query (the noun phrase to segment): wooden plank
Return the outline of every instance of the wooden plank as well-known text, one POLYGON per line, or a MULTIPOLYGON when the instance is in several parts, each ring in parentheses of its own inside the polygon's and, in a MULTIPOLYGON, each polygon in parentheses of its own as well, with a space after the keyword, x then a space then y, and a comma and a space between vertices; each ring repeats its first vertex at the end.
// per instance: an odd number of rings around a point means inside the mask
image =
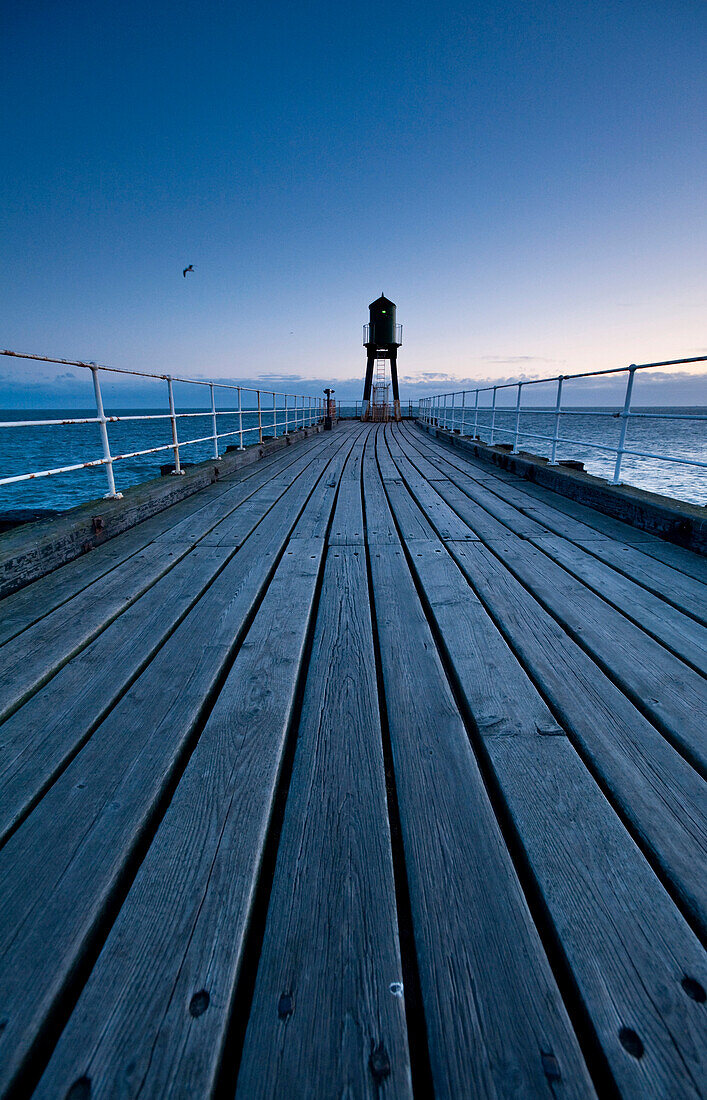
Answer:
POLYGON ((0 852, 0 879, 13 885, 0 896, 0 998, 8 1023, 2 1038, 11 1053, 0 1066, 0 1093, 26 1069, 37 1037, 65 994, 68 985, 102 927, 145 837, 170 792, 170 786, 191 747, 201 717, 274 569, 275 563, 312 489, 311 479, 298 479, 283 499, 277 503, 201 599, 0 852))
POLYGON ((0 721, 10 715, 32 692, 37 690, 64 664, 88 644, 117 617, 181 560, 192 548, 187 544, 156 543, 151 544, 82 591, 66 603, 5 644, 2 650, 3 674, 0 683, 0 721))
MULTIPOLYGON (((516 533, 524 537, 547 534, 547 528, 530 517, 522 514, 512 505, 508 504, 485 486, 466 478, 455 475, 448 481, 435 481, 435 489, 444 500, 448 500, 448 494, 452 493, 453 499, 459 501, 458 488, 467 497, 477 505, 476 515, 481 508, 505 527, 505 531, 498 530, 498 534, 516 533)), ((403 448, 404 453, 413 466, 417 466, 416 453, 408 443, 404 443, 403 448)), ((418 498, 418 484, 411 479, 409 483, 414 495, 418 498)), ((426 510, 425 500, 420 495, 420 505, 426 510)), ((455 505, 454 510, 462 514, 455 505)), ((407 476, 403 474, 407 482, 407 476)))
POLYGON ((585 649, 610 677, 688 757, 703 773, 707 772, 707 732, 703 721, 707 709, 707 681, 528 542, 511 540, 491 546, 500 559, 526 586, 572 637, 585 649))
POLYGON ((572 637, 587 649, 604 670, 671 740, 704 775, 707 761, 707 742, 703 717, 707 709, 707 684, 702 676, 686 665, 642 630, 524 539, 511 534, 505 539, 494 538, 497 520, 464 503, 465 494, 457 486, 436 482, 437 490, 523 582, 572 637))
POLYGON ((705 1073, 704 1024, 700 1007, 685 992, 684 977, 698 974, 700 986, 707 978, 704 950, 599 792, 566 739, 537 737, 524 739, 493 739, 488 748, 495 772, 588 1013, 623 1099, 643 1100, 649 1096, 701 1097, 705 1073))
POLYGON ((194 513, 186 516, 179 522, 175 522, 161 537, 166 540, 187 540, 198 541, 222 523, 257 492, 262 493, 270 490, 273 485, 286 486, 291 484, 300 469, 320 454, 329 442, 318 437, 305 452, 296 447, 294 454, 288 449, 265 463, 259 463, 252 469, 247 478, 241 478, 238 483, 231 486, 227 493, 194 513))
MULTIPOLYGON (((385 433, 386 440, 391 456, 396 463, 399 458, 405 457, 401 445, 408 437, 407 433, 399 424, 389 424, 385 433)), ((417 473, 427 482, 431 482, 442 479, 446 479, 447 475, 440 469, 438 465, 428 461, 418 452, 419 456, 416 460, 417 473)))
POLYGON ((276 1096, 349 1097, 411 1096, 404 1001, 394 993, 402 979, 372 636, 364 549, 356 546, 333 546, 328 551, 313 647, 317 660, 308 674, 293 771, 251 1013, 246 1035, 236 1095, 251 1100, 276 1096))
POLYGON ((598 542, 586 545, 589 551, 605 562, 703 624, 707 625, 707 587, 700 582, 644 553, 636 547, 612 542, 602 543, 598 542))
POLYGON ((707 628, 615 570, 580 547, 559 536, 548 535, 538 539, 530 539, 537 547, 617 609, 679 657, 703 673, 707 672, 707 628))
POLYGON ((94 729, 107 715, 126 689, 146 666, 169 634, 196 602, 231 555, 231 549, 197 546, 168 574, 160 580, 81 652, 61 668, 52 679, 5 722, 0 733, 3 749, 0 771, 0 845, 22 819, 94 729))
POLYGON ((302 538, 325 537, 328 531, 334 505, 343 469, 353 444, 363 433, 364 429, 357 425, 346 439, 345 444, 339 448, 331 459, 324 475, 298 523, 298 536, 302 538))
MULTIPOLYGON (((621 800, 627 817, 662 864, 689 910, 704 922, 707 917, 705 890, 695 882, 693 852, 705 852, 705 821, 695 808, 700 804, 701 781, 628 700, 560 626, 513 577, 513 589, 504 605, 501 622, 516 625, 524 642, 524 658, 550 693, 560 713, 570 715, 584 750, 621 800), (540 658, 533 661, 533 640, 537 633, 540 658)), ((467 559, 477 561, 472 543, 466 555, 464 544, 448 543, 448 548, 464 568, 467 559)), ((497 593, 504 592, 504 569, 500 562, 489 588, 497 593)), ((487 698, 492 698, 497 683, 492 675, 483 682, 487 698)), ((453 607, 456 598, 450 588, 444 596, 453 607)), ((478 548, 484 559, 495 560, 484 546, 478 548)), ((504 544, 500 541, 491 544, 496 548, 504 544)))
MULTIPOLYGON (((274 469, 284 468, 299 459, 299 453, 279 452, 202 489, 193 495, 175 504, 39 579, 6 597, 0 603, 0 645, 67 601, 98 579, 161 536, 175 540, 174 531, 181 521, 199 514, 202 518, 209 509, 218 519, 223 517, 226 503, 230 504, 236 495, 235 507, 246 487, 252 489, 266 482, 274 469)), ((202 530, 209 530, 207 523, 202 530)))
POLYGON ((707 810, 702 779, 575 642, 503 564, 485 546, 449 544, 448 548, 516 655, 562 723, 582 757, 607 790, 683 906, 707 937, 707 810))
POLYGON ((383 428, 379 425, 369 437, 363 460, 363 485, 365 513, 366 542, 370 545, 380 543, 398 543, 399 539, 387 501, 376 458, 376 449, 379 444, 383 444, 383 428))
MULTIPOLYGON (((472 715, 481 710, 479 729, 488 758, 558 938, 621 1095, 641 1100, 647 1095, 697 1096, 705 1072, 702 1021, 680 983, 685 973, 704 975, 704 954, 699 943, 594 782, 561 730, 548 737, 552 716, 538 696, 533 710, 544 709, 546 717, 540 723, 531 712, 511 733, 500 723, 493 727, 484 720, 487 703, 483 683, 490 662, 495 662, 510 709, 517 712, 514 694, 535 693, 524 672, 486 615, 478 616, 473 647, 460 627, 458 611, 476 598, 447 555, 438 555, 433 542, 418 545, 412 561, 472 715), (456 587, 456 600, 448 599, 448 587, 456 587), (646 1058, 635 1057, 635 1041, 646 1058)), ((533 1091, 515 1088, 514 1095, 533 1091)))
POLYGON ((504 469, 498 468, 462 452, 456 447, 445 440, 434 438, 415 424, 401 424, 396 430, 417 449, 426 456, 431 465, 436 468, 439 461, 447 462, 480 483, 492 486, 501 478, 505 484, 523 485, 524 480, 520 476, 504 469))
POLYGON ((385 491, 389 500, 402 536, 404 540, 414 540, 435 537, 432 526, 414 501, 402 480, 384 480, 385 491))
POLYGON ((34 1096, 51 1098, 68 1095, 74 1082, 88 1076, 93 1097, 119 1090, 153 1096, 211 1096, 225 1050, 228 1022, 284 750, 324 544, 323 539, 298 539, 290 542, 216 702, 172 800, 34 1096))
MULTIPOLYGON (((541 523, 543 527, 561 534, 569 538, 586 540, 595 539, 606 540, 607 536, 572 518, 529 495, 524 491, 524 483, 516 479, 512 482, 507 481, 505 471, 499 470, 498 475, 486 477, 480 485, 524 515, 541 523)), ((464 490, 467 486, 471 487, 479 481, 474 465, 432 442, 421 441, 406 432, 406 438, 411 447, 439 470, 444 472, 448 479, 464 490)), ((512 517, 512 512, 506 512, 507 517, 512 517)))
MULTIPOLYGON (((683 547, 678 546, 598 511, 588 506, 525 479, 521 479, 499 469, 493 477, 485 480, 494 491, 504 495, 512 480, 516 490, 523 493, 529 500, 528 510, 530 515, 539 506, 550 506, 547 525, 556 533, 574 537, 574 541, 601 542, 606 539, 640 549, 641 554, 652 558, 703 583, 707 583, 707 559, 683 547), (574 536, 569 534, 573 526, 574 536), (579 528, 587 528, 584 534, 579 528)), ((425 433, 404 429, 415 445, 429 458, 429 448, 437 456, 445 455, 443 461, 452 465, 478 479, 477 469, 491 469, 486 464, 463 458, 439 441, 430 439, 425 433)))
MULTIPOLYGON (((644 545, 639 548, 618 544, 611 538, 543 503, 523 507, 523 498, 533 500, 514 487, 504 488, 501 478, 493 491, 522 507, 523 515, 534 516, 547 528, 569 539, 600 560, 604 562, 702 624, 707 623, 707 588, 697 581, 647 556, 644 545)), ((539 546, 557 547, 556 537, 546 531, 528 531, 526 520, 516 512, 516 521, 511 510, 503 513, 497 508, 490 510, 515 533, 531 539, 539 546)), ((452 466, 446 460, 439 463, 441 468, 447 470, 453 483, 474 499, 488 507, 488 500, 481 500, 478 491, 469 489, 469 482, 464 473, 454 474, 452 466)), ((633 530, 618 521, 610 520, 611 530, 622 529, 633 530)), ((563 500, 559 495, 543 490, 547 497, 563 500)), ((464 515, 464 503, 457 497, 458 510, 464 515)), ((653 536, 646 534, 642 537, 660 543, 653 536)), ((446 496, 446 486, 442 485, 439 491, 446 496)), ((681 551, 684 556, 689 551, 681 551)), ((422 453, 429 453, 423 448, 422 453)))
POLYGON ((417 466, 412 464, 402 452, 394 439, 386 431, 386 440, 392 457, 406 485, 410 488, 427 519, 431 522, 438 532, 444 532, 443 537, 447 539, 468 540, 475 541, 477 537, 442 497, 439 492, 439 482, 435 481, 434 486, 429 483, 417 466))
POLYGON ((202 539, 204 545, 230 546, 237 549, 248 536, 255 522, 259 522, 269 509, 298 478, 311 476, 312 471, 321 468, 319 464, 338 449, 342 445, 340 440, 326 438, 316 446, 302 455, 285 471, 272 478, 235 510, 215 524, 202 539))
MULTIPOLYGON (((500 491, 499 486, 505 486, 513 477, 516 487, 529 498, 534 508, 539 503, 550 506, 555 513, 555 522, 561 522, 558 512, 593 532, 585 537, 589 540, 608 538, 616 542, 640 548, 641 553, 707 584, 707 560, 695 552, 674 544, 605 514, 591 507, 524 479, 517 478, 500 468, 494 478, 494 491, 500 491)), ((423 436, 422 441, 445 454, 446 460, 465 470, 472 465, 476 469, 490 469, 486 464, 462 459, 439 442, 423 436)), ((558 528, 552 528, 559 533, 566 533, 558 528)))
POLYGON ((395 463, 391 457, 389 450, 385 443, 384 432, 380 432, 377 436, 376 443, 376 454, 381 477, 384 483, 390 480, 396 481, 400 480, 400 473, 395 463))
MULTIPOLYGON (((435 1095, 439 1097, 545 1095, 550 1088, 546 1061, 551 1055, 567 1096, 587 1097, 594 1092, 571 1025, 493 811, 400 546, 376 544, 369 549, 389 726, 435 1095), (399 659, 401 638, 407 639, 405 662, 399 659)), ((425 542, 418 561, 436 557, 434 544, 425 542)))
POLYGON ((361 472, 365 442, 371 427, 366 427, 363 431, 363 436, 357 440, 348 458, 340 480, 338 494, 328 545, 353 546, 362 546, 364 540, 363 521, 361 501, 361 472))
MULTIPOLYGON (((156 516, 129 530, 6 597, 0 603, 0 646, 70 599, 145 547, 153 539, 151 534, 144 537, 139 529, 158 520, 165 524, 172 509, 167 509, 156 516)), ((193 504, 195 497, 189 497, 188 502, 193 504)))
POLYGON ((8 716, 34 691, 41 687, 62 665, 89 643, 184 555, 192 545, 188 534, 201 534, 201 545, 224 545, 237 549, 299 474, 320 460, 316 449, 313 457, 304 454, 281 476, 259 486, 251 496, 215 527, 208 509, 204 519, 192 516, 186 522, 192 524, 190 531, 181 528, 185 541, 180 543, 160 538, 100 580, 5 645, 2 650, 5 671, 0 687, 0 718, 8 716))

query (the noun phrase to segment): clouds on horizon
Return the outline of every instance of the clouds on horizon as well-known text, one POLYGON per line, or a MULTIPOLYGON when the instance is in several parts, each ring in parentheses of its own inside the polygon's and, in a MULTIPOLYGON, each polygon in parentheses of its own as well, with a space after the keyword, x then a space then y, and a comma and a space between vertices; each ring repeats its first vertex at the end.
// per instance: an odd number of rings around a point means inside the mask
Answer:
MULTIPOLYGON (((91 409, 94 405, 90 371, 53 371, 45 364, 31 379, 18 367, 0 364, 0 409, 91 409)), ((523 405, 549 405, 554 403, 555 376, 545 377, 540 373, 512 372, 500 377, 483 375, 460 377, 440 371, 400 374, 401 399, 405 401, 452 391, 499 388, 499 405, 515 402, 515 389, 503 389, 524 382, 523 405)), ((707 405, 707 371, 664 371, 655 369, 638 372, 633 402, 638 405, 707 405)), ((338 399, 349 404, 362 399, 363 375, 339 379, 307 377, 300 373, 266 372, 249 377, 222 377, 214 380, 223 386, 321 396, 325 387, 333 385, 338 399)), ((162 378, 146 379, 107 373, 100 376, 105 408, 154 408, 166 405, 167 391, 162 378)), ((569 381, 565 382, 564 399, 567 405, 613 405, 621 403, 626 383, 626 373, 569 381)), ((174 382, 175 398, 178 408, 207 407, 210 401, 209 388, 174 382)), ((216 388, 217 402, 221 407, 231 407, 237 402, 233 390, 216 388)), ((552 362, 535 356, 517 356, 506 360, 496 357, 480 357, 495 362, 552 362)), ((480 398, 482 404, 491 397, 480 398)))

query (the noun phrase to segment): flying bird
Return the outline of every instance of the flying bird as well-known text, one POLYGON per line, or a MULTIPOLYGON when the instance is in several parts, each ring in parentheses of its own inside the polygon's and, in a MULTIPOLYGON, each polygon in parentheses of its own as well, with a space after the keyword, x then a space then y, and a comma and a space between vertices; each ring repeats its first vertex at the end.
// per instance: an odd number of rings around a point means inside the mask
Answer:
POLYGON ((191 264, 183 270, 183 277, 186 277, 187 272, 194 272, 194 268, 192 264, 191 264))

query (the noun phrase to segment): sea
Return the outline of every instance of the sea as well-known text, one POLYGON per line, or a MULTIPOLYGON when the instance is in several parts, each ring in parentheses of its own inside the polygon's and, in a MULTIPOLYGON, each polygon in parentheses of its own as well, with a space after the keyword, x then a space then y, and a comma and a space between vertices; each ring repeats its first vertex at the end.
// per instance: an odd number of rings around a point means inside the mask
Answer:
MULTIPOLYGON (((0 477, 71 465, 103 457, 99 428, 96 423, 0 428, 0 477)), ((651 407, 632 409, 641 415, 630 420, 625 445, 629 449, 662 456, 707 462, 707 407, 651 407)), ((61 511, 103 496, 107 489, 105 470, 101 466, 0 486, 0 518, 10 513, 61 511)), ((603 447, 617 446, 621 424, 616 407, 571 408, 562 413, 560 435, 565 441, 558 445, 557 459, 581 461, 591 474, 611 478, 616 457, 603 447)), ((160 467, 172 464, 170 420, 121 420, 107 426, 113 456, 160 447, 168 448, 157 453, 114 461, 114 474, 118 491, 160 475, 160 467)), ((625 455, 623 460, 621 478, 625 483, 702 506, 707 505, 707 469, 659 459, 625 455)), ((554 409, 529 408, 521 413, 519 443, 521 449, 549 457, 552 443, 537 436, 553 436, 554 409)), ((200 414, 178 421, 181 463, 197 463, 213 457, 212 441, 187 445, 180 441, 211 435, 211 412, 182 409, 200 414)), ((40 411, 0 410, 0 421, 72 419, 95 416, 95 410, 45 410, 40 411)), ((495 415, 495 443, 514 442, 515 410, 500 410, 495 415)), ((234 433, 220 440, 221 449, 238 445, 238 415, 221 414, 218 431, 234 433)), ((243 412, 243 428, 245 446, 258 442, 257 412, 243 412)), ((490 409, 479 411, 478 434, 483 440, 490 440, 490 409)), ((263 436, 283 435, 284 422, 274 426, 270 412, 263 414, 263 436)), ((454 426, 464 434, 473 434, 474 411, 468 412, 463 423, 458 409, 454 426)), ((164 409, 139 409, 111 410, 111 415, 164 414, 164 409)), ((341 415, 355 415, 355 407, 342 406, 341 415)))

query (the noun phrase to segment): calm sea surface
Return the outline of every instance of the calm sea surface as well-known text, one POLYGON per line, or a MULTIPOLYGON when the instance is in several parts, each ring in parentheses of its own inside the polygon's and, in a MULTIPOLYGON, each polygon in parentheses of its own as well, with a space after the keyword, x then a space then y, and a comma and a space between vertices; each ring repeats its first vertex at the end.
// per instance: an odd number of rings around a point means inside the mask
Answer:
MULTIPOLYGON (((0 428, 0 476, 8 476, 102 458, 98 424, 0 428)), ((107 487, 103 466, 0 487, 0 513, 18 509, 67 509, 85 501, 102 497, 107 487)), ((560 435, 570 441, 559 445, 557 458, 581 460, 590 473, 605 477, 612 475, 615 457, 588 444, 612 446, 618 442, 621 421, 610 414, 616 409, 573 409, 562 414, 560 435)), ((707 462, 707 420, 656 419, 647 417, 630 420, 626 442, 629 449, 707 462)), ((707 504, 707 469, 628 455, 624 456, 621 479, 627 483, 701 505, 707 504)), ((172 444, 170 421, 160 419, 149 421, 124 421, 108 425, 111 451, 115 455, 172 444)), ((114 463, 116 485, 119 490, 159 475, 159 465, 171 463, 173 453, 169 450, 114 463)), ((530 408, 521 414, 520 445, 525 449, 548 457, 551 445, 548 440, 533 438, 533 434, 553 436, 555 412, 530 408)), ((0 410, 0 420, 55 419, 96 415, 94 410, 44 410, 37 412, 0 410)), ((178 422, 181 438, 208 436, 212 430, 210 412, 178 422)), ((515 412, 497 410, 495 443, 513 442, 515 412)), ((200 462, 213 456, 212 443, 206 442, 180 448, 182 462, 200 462)), ((707 408, 651 408, 634 410, 647 413, 707 416, 707 408)), ((479 413, 478 428, 481 439, 490 439, 490 410, 479 413)), ((237 432, 237 416, 219 415, 219 432, 237 432)), ((461 424, 459 410, 454 426, 469 435, 474 429, 473 411, 461 424)), ((257 414, 248 412, 243 414, 243 428, 257 427, 257 414)), ((273 435, 272 414, 263 417, 264 434, 273 435)), ((221 448, 239 443, 237 434, 220 441, 221 448)), ((257 442, 257 430, 245 435, 245 444, 257 442)), ((134 415, 138 410, 110 410, 115 415, 134 415)), ((138 411, 164 414, 164 409, 138 411)), ((284 432, 284 424, 277 427, 278 436, 284 432)))

